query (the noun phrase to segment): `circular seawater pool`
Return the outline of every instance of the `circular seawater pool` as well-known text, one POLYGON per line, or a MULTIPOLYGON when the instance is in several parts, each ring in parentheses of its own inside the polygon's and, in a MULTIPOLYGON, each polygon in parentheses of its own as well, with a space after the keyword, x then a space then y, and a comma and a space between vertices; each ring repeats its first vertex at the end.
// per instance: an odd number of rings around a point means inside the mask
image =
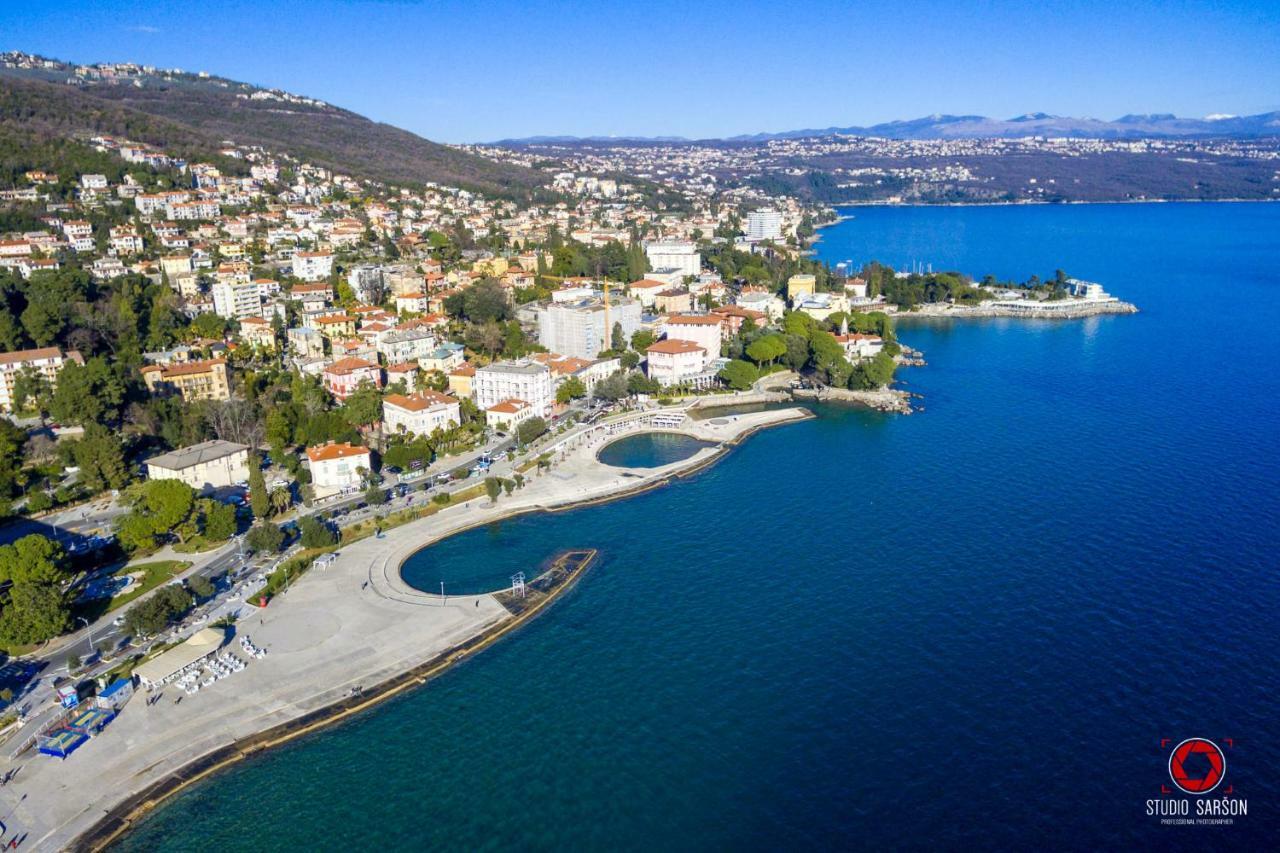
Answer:
POLYGON ((530 581, 544 570, 556 554, 545 551, 545 544, 535 544, 531 536, 541 527, 535 522, 545 520, 523 517, 494 522, 434 543, 415 552, 401 565, 401 577, 409 586, 427 593, 440 594, 442 580, 446 595, 470 595, 494 592, 509 588, 513 574, 523 571, 530 581), (485 559, 474 558, 477 547, 484 549, 485 559))
POLYGON ((608 444, 598 452, 599 461, 609 466, 627 468, 655 468, 687 459, 702 449, 715 445, 686 435, 671 433, 642 433, 624 437, 608 444))

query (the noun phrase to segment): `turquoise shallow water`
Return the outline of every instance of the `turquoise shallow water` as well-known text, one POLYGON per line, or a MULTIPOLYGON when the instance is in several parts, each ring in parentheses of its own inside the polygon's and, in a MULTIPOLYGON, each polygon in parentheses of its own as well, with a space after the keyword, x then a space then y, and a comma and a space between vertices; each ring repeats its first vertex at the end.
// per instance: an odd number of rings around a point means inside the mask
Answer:
POLYGON ((599 547, 601 561, 548 616, 424 688, 349 723, 248 762, 178 797, 120 846, 129 850, 287 850, 339 846, 394 849, 718 849, 1235 847, 1262 850, 1276 830, 1280 729, 1275 716, 1280 487, 1279 205, 1152 205, 938 209, 860 209, 819 244, 828 260, 913 260, 1018 278, 1063 267, 1141 305, 1139 316, 1047 323, 1002 320, 903 324, 901 335, 930 361, 902 374, 927 410, 907 418, 828 406, 819 418, 759 433, 698 477, 624 501, 472 531, 434 547, 436 561, 472 578, 505 577, 566 547, 599 547), (1228 776, 1251 813, 1232 828, 1161 827, 1143 808, 1168 780, 1159 738, 1234 738, 1228 776))

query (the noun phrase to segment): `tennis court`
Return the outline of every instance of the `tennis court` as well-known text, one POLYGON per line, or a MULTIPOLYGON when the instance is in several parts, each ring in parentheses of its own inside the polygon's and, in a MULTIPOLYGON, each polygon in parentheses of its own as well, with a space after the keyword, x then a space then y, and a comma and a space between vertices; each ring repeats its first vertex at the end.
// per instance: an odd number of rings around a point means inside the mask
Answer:
POLYGON ((64 758, 85 742, 89 737, 80 732, 67 728, 63 728, 38 737, 38 753, 64 758))
POLYGON ((72 730, 87 735, 95 735, 115 717, 114 712, 105 709, 88 707, 75 711, 67 723, 67 727, 72 730))

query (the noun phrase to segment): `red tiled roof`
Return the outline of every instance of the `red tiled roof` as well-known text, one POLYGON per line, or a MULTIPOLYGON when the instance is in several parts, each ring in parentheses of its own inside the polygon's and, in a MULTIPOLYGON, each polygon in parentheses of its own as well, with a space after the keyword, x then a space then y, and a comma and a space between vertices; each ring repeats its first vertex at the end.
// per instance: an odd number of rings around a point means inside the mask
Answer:
POLYGON ((704 348, 693 342, 679 339, 665 339, 652 344, 647 348, 646 352, 650 353, 671 354, 679 354, 697 351, 706 352, 704 348))
POLYGON ((324 373, 340 374, 348 374, 359 370, 376 369, 377 365, 363 359, 352 357, 348 357, 335 362, 325 369, 324 373))
POLYGON ((457 404, 458 400, 451 396, 430 390, 425 390, 410 396, 395 394, 389 395, 384 398, 385 403, 404 409, 412 411, 422 411, 438 405, 450 405, 457 404))
POLYGON ((368 448, 354 446, 347 443, 336 444, 331 443, 323 445, 307 448, 306 452, 309 459, 313 462, 360 456, 367 456, 369 452, 368 448))

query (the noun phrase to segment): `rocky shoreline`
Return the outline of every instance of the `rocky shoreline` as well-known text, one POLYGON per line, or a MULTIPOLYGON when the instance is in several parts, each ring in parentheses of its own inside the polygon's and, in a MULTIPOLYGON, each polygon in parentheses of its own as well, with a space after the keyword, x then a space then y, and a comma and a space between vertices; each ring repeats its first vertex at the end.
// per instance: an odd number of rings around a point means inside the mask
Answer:
POLYGON ((990 305, 968 306, 945 304, 934 304, 918 306, 909 311, 899 311, 894 315, 896 319, 920 317, 976 318, 1055 319, 1078 319, 1095 316, 1133 314, 1140 310, 1134 304, 1122 301, 1094 302, 1083 301, 1070 308, 1046 308, 1038 309, 1030 303, 1013 305, 990 305))
POLYGON ((911 394, 905 391, 889 388, 869 390, 854 390, 842 388, 823 387, 819 388, 796 389, 791 393, 797 399, 819 402, 848 402, 860 404, 877 411, 898 413, 908 415, 913 412, 910 402, 911 394))

